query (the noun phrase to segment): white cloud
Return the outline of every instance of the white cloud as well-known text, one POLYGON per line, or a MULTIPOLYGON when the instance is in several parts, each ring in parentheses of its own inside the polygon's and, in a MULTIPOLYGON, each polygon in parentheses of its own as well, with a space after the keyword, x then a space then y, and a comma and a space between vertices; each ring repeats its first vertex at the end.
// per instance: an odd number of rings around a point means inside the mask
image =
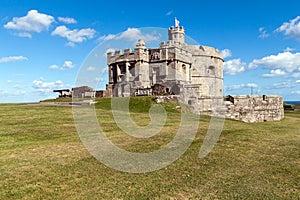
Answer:
POLYGON ((245 70, 246 63, 240 61, 242 60, 239 59, 232 59, 234 60, 229 60, 225 62, 224 61, 223 69, 225 74, 234 75, 238 73, 244 72, 245 70))
POLYGON ((268 34, 264 27, 260 27, 259 30, 259 38, 263 38, 262 39, 266 38, 270 36, 270 34, 268 34))
POLYGON ((300 72, 296 72, 298 73, 293 73, 292 72, 291 77, 296 78, 300 78, 300 72))
POLYGON ((220 51, 222 57, 225 58, 233 56, 232 55, 230 50, 228 49, 224 49, 220 51))
POLYGON ((69 46, 74 46, 74 43, 80 43, 86 40, 91 39, 93 38, 96 32, 95 30, 90 28, 82 29, 78 30, 78 29, 71 30, 69 29, 65 26, 58 26, 51 34, 51 35, 55 35, 66 38, 69 42, 68 43, 69 46))
POLYGON ((288 72, 293 72, 299 69, 300 67, 300 53, 293 53, 286 51, 288 52, 283 52, 276 55, 272 55, 264 57, 260 59, 255 59, 248 65, 249 69, 254 69, 258 67, 259 66, 261 66, 265 68, 281 69, 285 69, 288 72))
POLYGON ((42 78, 35 80, 31 83, 34 84, 31 86, 39 92, 46 93, 52 93, 54 89, 59 89, 69 86, 65 84, 60 80, 58 80, 54 82, 47 82, 42 78))
POLYGON ((47 30, 51 24, 56 20, 53 19, 55 18, 50 15, 40 13, 36 10, 32 10, 28 11, 27 15, 23 17, 14 17, 11 21, 4 25, 4 28, 9 29, 20 31, 19 36, 24 37, 31 37, 31 33, 29 32, 36 32, 38 33, 44 30, 47 30))
POLYGON ((12 83, 14 81, 11 80, 7 80, 7 83, 12 83))
POLYGON ((93 66, 89 66, 87 69, 87 71, 95 71, 97 69, 93 66))
POLYGON ((300 80, 296 80, 296 83, 300 83, 300 80))
POLYGON ((54 69, 52 70, 57 69, 58 69, 60 68, 56 65, 52 65, 48 67, 50 68, 48 69, 54 69))
POLYGON ((253 83, 249 83, 245 84, 239 84, 235 85, 227 86, 224 88, 228 91, 237 90, 244 88, 258 88, 259 86, 257 84, 253 83))
POLYGON ((0 94, 3 98, 12 97, 17 97, 24 96, 26 93, 27 92, 23 90, 19 91, 14 91, 0 90, 0 94))
POLYGON ((141 32, 142 31, 136 28, 128 28, 127 30, 118 35, 111 34, 105 35, 107 36, 102 36, 98 39, 101 40, 120 40, 122 39, 130 41, 136 41, 140 39, 144 40, 146 42, 156 41, 159 40, 160 36, 161 35, 149 34, 150 33, 144 34, 141 32))
POLYGON ((107 34, 109 35, 102 36, 98 39, 103 40, 105 41, 108 40, 117 39, 117 35, 111 34, 107 34))
POLYGON ((13 88, 18 89, 24 89, 24 85, 22 84, 17 84, 13 86, 13 88))
POLYGON ((57 69, 61 70, 70 69, 74 68, 76 66, 71 62, 73 61, 65 61, 63 65, 60 67, 57 65, 51 65, 47 68, 54 70, 58 70, 57 69))
POLYGON ((25 32, 21 32, 19 33, 13 34, 20 37, 22 37, 32 38, 32 35, 29 33, 25 32))
POLYGON ((257 84, 253 83, 249 83, 244 86, 247 88, 258 88, 259 86, 257 84))
POLYGON ((77 22, 74 18, 64 17, 58 17, 58 20, 61 22, 68 24, 76 24, 77 22))
POLYGON ((70 69, 74 68, 74 63, 73 65, 72 61, 65 61, 62 67, 62 69, 70 69))
POLYGON ((28 58, 23 56, 7 56, 9 57, 4 57, 0 58, 0 63, 4 63, 18 61, 28 60, 28 58))
POLYGON ((277 89, 288 88, 292 88, 297 86, 297 85, 296 83, 291 81, 292 80, 288 80, 286 81, 275 83, 271 86, 266 88, 269 89, 277 89))
POLYGON ((284 34, 285 35, 291 38, 293 38, 297 40, 300 40, 300 16, 297 16, 297 17, 293 19, 288 22, 284 22, 280 27, 275 30, 275 31, 279 32, 283 32, 284 34))
POLYGON ((286 72, 281 70, 282 69, 274 69, 276 70, 271 70, 269 74, 264 74, 261 76, 266 77, 270 77, 281 76, 286 75, 286 72))
POLYGON ((300 95, 300 91, 293 91, 290 93, 300 95))
POLYGON ((168 11, 165 15, 168 16, 172 15, 173 14, 173 10, 168 11))
POLYGON ((284 52, 290 52, 295 50, 295 49, 288 47, 285 49, 284 48, 284 52))

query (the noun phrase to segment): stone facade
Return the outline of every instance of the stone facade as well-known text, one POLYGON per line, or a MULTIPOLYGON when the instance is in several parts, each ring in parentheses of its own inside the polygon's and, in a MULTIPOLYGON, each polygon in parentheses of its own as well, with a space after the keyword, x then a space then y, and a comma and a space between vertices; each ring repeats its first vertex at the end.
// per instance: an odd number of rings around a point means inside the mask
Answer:
POLYGON ((237 96, 229 96, 225 102, 226 110, 225 114, 226 118, 229 118, 246 122, 257 122, 272 121, 276 121, 281 120, 284 116, 284 112, 283 101, 282 97, 278 96, 265 95, 261 96, 257 95, 241 95, 237 96))
POLYGON ((211 47, 203 46, 189 45, 185 43, 185 36, 184 27, 179 26, 168 28, 168 42, 162 42, 158 48, 147 48, 143 40, 138 41, 133 52, 131 49, 119 50, 107 53, 107 62, 108 66, 109 82, 107 86, 107 93, 112 96, 123 97, 141 95, 181 95, 181 101, 187 104, 202 105, 197 107, 201 112, 209 112, 213 110, 212 106, 213 99, 223 100, 223 59, 218 50, 211 47))

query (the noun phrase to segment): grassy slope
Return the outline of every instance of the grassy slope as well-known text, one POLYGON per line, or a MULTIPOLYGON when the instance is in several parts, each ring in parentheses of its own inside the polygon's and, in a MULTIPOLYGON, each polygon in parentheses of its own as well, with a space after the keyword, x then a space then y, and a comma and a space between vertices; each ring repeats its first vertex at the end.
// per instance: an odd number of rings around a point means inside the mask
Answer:
MULTIPOLYGON (((0 182, 0 199, 9 198, 13 199, 20 198, 34 199, 41 198, 71 199, 76 197, 82 199, 91 198, 110 199, 114 198, 125 199, 168 199, 172 197, 179 199, 187 198, 210 199, 298 199, 300 195, 300 124, 300 112, 287 112, 285 119, 279 122, 270 122, 250 124, 231 120, 226 120, 222 134, 217 144, 211 153, 203 159, 198 159, 197 156, 208 127, 210 118, 202 115, 197 137, 186 153, 178 160, 166 168, 158 171, 144 174, 132 174, 119 172, 109 168, 100 163, 89 154, 81 143, 76 132, 72 116, 72 108, 68 107, 24 106, 0 105, 0 182)), ((109 108, 110 104, 109 99, 101 99, 96 105, 98 117, 101 125, 115 143, 125 149, 138 152, 146 152, 155 150, 170 140, 176 131, 181 114, 174 109, 176 104, 165 104, 169 112, 169 116, 164 133, 146 140, 130 138, 121 132, 113 121, 109 108)), ((152 102, 146 98, 140 98, 131 100, 132 117, 138 124, 145 125, 149 120, 147 110, 152 102)))

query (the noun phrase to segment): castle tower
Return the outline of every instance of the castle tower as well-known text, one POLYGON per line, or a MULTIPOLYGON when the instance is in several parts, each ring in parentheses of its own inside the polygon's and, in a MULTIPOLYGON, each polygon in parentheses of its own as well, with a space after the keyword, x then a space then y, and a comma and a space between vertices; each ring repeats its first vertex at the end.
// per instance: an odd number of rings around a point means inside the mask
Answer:
POLYGON ((135 65, 135 73, 136 73, 138 77, 139 85, 145 88, 148 87, 150 87, 149 70, 149 66, 148 59, 149 61, 148 52, 144 40, 139 39, 137 43, 135 48, 134 51, 135 60, 137 61, 135 65))
POLYGON ((184 32, 184 28, 183 26, 179 26, 178 22, 176 27, 175 25, 175 29, 172 25, 168 30, 168 40, 170 41, 174 41, 179 43, 184 44, 184 37, 185 33, 184 32))

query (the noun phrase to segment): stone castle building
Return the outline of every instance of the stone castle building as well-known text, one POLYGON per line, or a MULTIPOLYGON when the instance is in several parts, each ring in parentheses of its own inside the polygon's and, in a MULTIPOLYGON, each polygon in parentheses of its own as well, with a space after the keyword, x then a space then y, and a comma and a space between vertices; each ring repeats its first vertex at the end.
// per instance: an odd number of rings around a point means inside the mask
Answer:
POLYGON ((161 95, 166 94, 181 95, 183 102, 192 105, 198 105, 197 112, 211 112, 213 101, 223 101, 223 59, 218 50, 211 47, 205 46, 189 45, 185 43, 185 36, 184 27, 180 26, 168 28, 168 42, 162 42, 158 48, 148 48, 143 40, 139 40, 133 50, 127 49, 123 51, 119 50, 107 53, 107 62, 108 66, 109 82, 107 86, 107 91, 110 96, 123 97, 139 95, 161 95))
POLYGON ((161 42, 160 46, 156 48, 147 48, 146 43, 142 40, 138 40, 134 50, 127 48, 122 53, 122 49, 107 53, 107 60, 109 81, 105 93, 106 96, 123 97, 146 95, 164 96, 175 95, 175 99, 183 103, 190 105, 195 113, 203 113, 213 115, 220 112, 228 118, 240 120, 247 122, 254 122, 280 120, 284 117, 283 106, 283 98, 276 96, 263 97, 241 96, 232 97, 224 102, 223 89, 223 64, 224 60, 218 50, 207 46, 189 45, 185 43, 185 32, 184 27, 180 26, 176 22, 176 26, 168 29, 168 42, 161 42))

